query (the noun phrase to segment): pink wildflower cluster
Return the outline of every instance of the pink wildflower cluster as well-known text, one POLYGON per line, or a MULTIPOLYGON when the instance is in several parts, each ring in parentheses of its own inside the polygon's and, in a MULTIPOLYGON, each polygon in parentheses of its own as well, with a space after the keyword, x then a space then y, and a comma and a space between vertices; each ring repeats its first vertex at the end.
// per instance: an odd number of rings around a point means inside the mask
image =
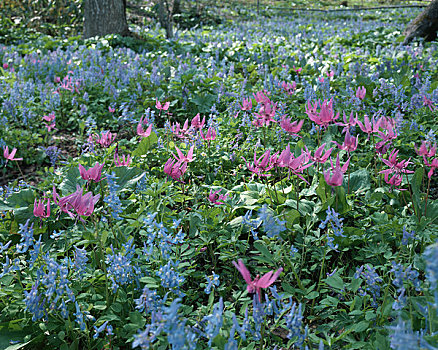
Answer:
POLYGON ((416 152, 418 155, 423 157, 424 163, 426 166, 430 167, 430 169, 428 173, 428 178, 430 179, 433 175, 435 170, 438 169, 438 158, 436 158, 436 157, 432 159, 437 153, 437 147, 436 143, 432 145, 431 143, 427 141, 423 141, 420 147, 419 148, 415 147, 416 152))
POLYGON ((253 95, 259 106, 259 110, 257 114, 255 114, 255 118, 253 123, 256 127, 269 126, 271 122, 276 123, 278 122, 274 118, 276 113, 277 103, 274 103, 270 100, 266 91, 261 91, 253 95))
POLYGON ((229 193, 225 194, 226 195, 220 194, 221 190, 217 190, 215 191, 211 190, 208 196, 208 200, 213 204, 217 205, 221 205, 225 203, 223 202, 226 201, 229 197, 229 193))
POLYGON ((396 159, 399 151, 395 149, 393 149, 387 159, 381 158, 382 162, 390 168, 380 171, 380 173, 384 174, 384 179, 386 183, 394 187, 399 187, 402 183, 402 174, 413 173, 413 171, 407 170, 407 166, 411 163, 409 160, 402 160, 396 159))
POLYGON ((261 288, 267 288, 275 282, 284 268, 281 268, 276 271, 270 271, 265 274, 261 277, 258 274, 254 280, 251 279, 251 276, 249 271, 244 264, 242 260, 239 259, 237 263, 234 261, 232 262, 233 264, 241 274, 247 284, 247 289, 248 293, 255 293, 261 302, 261 288))
POLYGON ((55 187, 53 187, 53 198, 54 202, 58 205, 61 211, 67 214, 72 218, 77 218, 83 221, 82 216, 91 216, 94 211, 95 204, 97 203, 100 198, 100 194, 94 196, 90 191, 83 196, 83 189, 77 184, 77 190, 73 193, 64 197, 60 197, 57 193, 55 187), (74 210, 77 215, 76 215, 70 211, 74 210))
POLYGON ((177 152, 178 156, 172 153, 175 159, 169 158, 167 162, 165 163, 164 167, 164 171, 168 176, 177 181, 182 182, 181 178, 185 173, 187 169, 188 163, 194 161, 193 155, 194 149, 193 145, 189 150, 186 157, 181 150, 177 147, 175 147, 177 152))
POLYGON ((14 161, 23 160, 23 158, 14 158, 17 151, 16 147, 15 149, 14 147, 10 154, 9 151, 8 146, 4 146, 6 147, 3 147, 3 154, 5 159, 7 160, 14 161))
POLYGON ((109 131, 102 131, 100 135, 96 134, 93 135, 89 137, 89 141, 92 141, 94 137, 95 142, 99 144, 100 146, 104 148, 108 148, 113 142, 117 136, 117 133, 112 133, 109 131))
POLYGON ((45 124, 49 132, 55 129, 56 125, 55 120, 55 115, 53 112, 48 115, 44 115, 42 119, 48 123, 45 123, 45 124))
POLYGON ((335 116, 333 108, 333 98, 329 102, 325 100, 321 103, 319 100, 315 101, 313 105, 309 101, 306 106, 306 113, 311 120, 320 127, 327 128, 329 124, 334 122, 335 120, 339 118, 339 111, 335 116), (317 110, 319 106, 319 111, 317 110))

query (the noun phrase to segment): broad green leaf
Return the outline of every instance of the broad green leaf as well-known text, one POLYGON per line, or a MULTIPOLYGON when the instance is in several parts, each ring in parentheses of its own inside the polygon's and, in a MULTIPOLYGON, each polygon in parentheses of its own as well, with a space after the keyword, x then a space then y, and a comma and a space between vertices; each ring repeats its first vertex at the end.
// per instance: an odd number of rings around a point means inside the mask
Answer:
POLYGON ((274 263, 274 256, 270 253, 268 249, 265 245, 263 241, 262 241, 259 240, 254 243, 255 248, 272 264, 274 263))
POLYGON ((62 196, 65 196, 75 192, 77 189, 77 184, 78 184, 82 187, 83 183, 84 185, 84 181, 80 176, 80 175, 78 167, 73 167, 68 170, 68 171, 61 184, 60 184, 59 188, 60 192, 61 190, 62 196))
POLYGON ((113 170, 117 178, 116 182, 119 187, 118 190, 119 192, 124 190, 128 188, 133 188, 137 183, 146 173, 140 169, 135 167, 131 168, 123 167, 117 167, 113 170))
POLYGON ((336 273, 332 276, 330 276, 325 280, 326 284, 327 284, 333 288, 340 290, 344 289, 344 283, 341 277, 336 273))
POLYGON ((141 156, 147 153, 158 140, 158 139, 157 135, 153 132, 147 137, 143 138, 137 147, 132 154, 132 156, 141 156))
MULTIPOLYGON (((360 169, 350 174, 350 183, 349 187, 350 189, 350 193, 353 192, 363 192, 371 188, 371 180, 369 172, 365 169, 360 169)), ((343 185, 346 190, 347 190, 348 184, 348 175, 345 175, 345 179, 343 185)))

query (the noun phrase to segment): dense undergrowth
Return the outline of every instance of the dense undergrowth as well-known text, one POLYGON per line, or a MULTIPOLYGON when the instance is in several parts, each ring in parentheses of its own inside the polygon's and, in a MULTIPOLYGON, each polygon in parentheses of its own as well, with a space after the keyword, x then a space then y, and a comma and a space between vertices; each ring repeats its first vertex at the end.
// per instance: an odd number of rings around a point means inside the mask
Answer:
POLYGON ((399 45, 402 27, 416 14, 411 11, 367 12, 358 18, 346 13, 262 19, 180 32, 169 42, 154 28, 133 28, 143 40, 109 37, 98 40, 53 37, 25 30, 19 35, 7 25, 1 28, 0 63, 0 146, 5 150, 1 161, 3 187, 0 197, 0 348, 121 349, 137 347, 159 349, 324 349, 428 349, 438 346, 437 292, 438 220, 436 139, 438 96, 437 44, 418 42, 403 47, 399 45))

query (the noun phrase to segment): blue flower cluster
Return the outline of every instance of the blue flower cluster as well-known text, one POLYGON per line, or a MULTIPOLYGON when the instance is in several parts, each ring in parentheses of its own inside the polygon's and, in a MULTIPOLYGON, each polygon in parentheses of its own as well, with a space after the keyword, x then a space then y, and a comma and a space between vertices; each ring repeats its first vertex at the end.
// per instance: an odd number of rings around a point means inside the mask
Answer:
POLYGON ((133 243, 133 239, 122 245, 122 251, 116 254, 112 245, 111 246, 112 254, 107 255, 106 260, 106 264, 108 265, 107 272, 109 277, 112 282, 112 288, 115 293, 119 287, 127 284, 133 281, 140 274, 140 270, 137 266, 133 261, 135 253, 135 246, 133 243))
POLYGON ((167 293, 164 298, 161 298, 155 290, 151 290, 145 286, 143 289, 142 295, 137 299, 135 299, 136 309, 141 312, 145 312, 149 313, 162 307, 165 303, 167 298, 167 293))
POLYGON ((221 328, 223 324, 223 310, 224 306, 222 296, 217 304, 214 305, 212 314, 204 317, 202 322, 207 324, 204 329, 204 336, 209 339, 208 343, 210 347, 213 339, 218 335, 221 328))
POLYGON ((49 157, 49 159, 53 167, 55 167, 56 163, 61 152, 62 151, 55 146, 50 146, 48 147, 43 149, 47 157, 49 157))
POLYGON ((215 274, 213 270, 213 275, 211 276, 205 276, 207 281, 207 284, 204 290, 207 295, 211 293, 212 286, 213 287, 218 287, 220 283, 219 279, 219 275, 215 274))
POLYGON ((116 182, 117 177, 116 177, 114 172, 111 174, 107 174, 107 177, 106 175, 109 190, 109 194, 104 198, 104 202, 108 204, 110 207, 112 211, 111 213, 113 218, 117 220, 119 220, 122 218, 118 215, 123 212, 122 204, 119 197, 117 193, 118 191, 119 186, 116 182))
POLYGON ((75 246, 74 247, 75 251, 74 255, 74 259, 73 268, 77 273, 80 277, 81 276, 83 275, 87 267, 88 258, 87 256, 87 252, 85 249, 81 249, 75 246))
MULTIPOLYGON (((326 218, 319 226, 320 229, 325 229, 329 223, 334 235, 338 237, 346 237, 343 233, 343 218, 339 218, 339 214, 335 212, 336 211, 329 206, 326 212, 327 214, 326 218)), ((334 241, 334 237, 330 236, 327 231, 326 238, 327 236, 327 243, 330 248, 334 250, 338 249, 338 247, 337 243, 335 246, 334 241)))
POLYGON ((17 246, 17 253, 25 253, 33 244, 34 240, 33 236, 34 232, 33 227, 33 222, 29 227, 30 220, 28 219, 24 225, 22 224, 19 225, 19 229, 18 234, 22 235, 21 236, 20 242, 17 246))
MULTIPOLYGON (((143 219, 144 223, 143 227, 146 231, 147 240, 144 243, 144 252, 147 257, 151 257, 154 252, 154 248, 158 248, 161 254, 161 257, 167 260, 170 258, 170 253, 175 245, 182 244, 184 241, 185 234, 183 233, 181 229, 175 234, 172 234, 162 223, 158 223, 155 219, 158 213, 152 214, 150 213, 143 219)), ((177 229, 179 225, 181 220, 174 220, 173 226, 170 228, 177 229)))
POLYGON ((401 244, 405 246, 408 245, 410 239, 415 239, 415 231, 407 232, 409 231, 405 228, 407 227, 403 227, 403 235, 402 237, 401 244))
POLYGON ((132 344, 133 348, 139 347, 143 350, 150 349, 151 346, 162 333, 167 333, 167 340, 172 350, 192 350, 196 349, 197 335, 190 326, 186 325, 186 319, 180 317, 178 313, 180 306, 180 299, 175 299, 168 308, 163 306, 152 311, 150 324, 146 325, 145 331, 140 331, 134 336, 134 340, 132 344))
POLYGON ((257 229, 260 225, 261 224, 261 220, 258 218, 254 219, 250 218, 252 217, 252 210, 248 210, 242 219, 242 225, 246 225, 250 227, 249 228, 254 240, 257 240, 258 238, 258 234, 257 229))
POLYGON ((185 282, 185 278, 178 273, 178 272, 174 270, 178 267, 179 263, 178 261, 174 262, 170 259, 166 265, 160 267, 156 274, 157 276, 161 278, 161 285, 165 288, 167 288, 174 292, 177 295, 181 297, 185 295, 180 289, 181 285, 185 282))
POLYGON ((325 229, 329 222, 334 235, 340 237, 345 237, 343 229, 343 218, 339 218, 339 214, 335 212, 335 210, 329 206, 326 212, 327 214, 326 218, 319 226, 320 229, 325 229))
POLYGON ((266 233, 269 238, 278 237, 279 237, 280 233, 286 230, 285 224, 286 222, 274 217, 271 212, 266 205, 263 205, 260 209, 258 213, 258 217, 263 223, 263 227, 266 233))
POLYGON ((368 264, 366 264, 357 269, 354 275, 354 279, 362 278, 366 283, 366 288, 362 295, 367 295, 366 291, 367 292, 371 293, 372 299, 371 303, 372 307, 377 308, 377 298, 380 297, 380 292, 381 288, 379 284, 383 282, 383 281, 379 276, 376 271, 374 267, 373 267, 368 264), (365 266, 365 271, 364 269, 365 266))

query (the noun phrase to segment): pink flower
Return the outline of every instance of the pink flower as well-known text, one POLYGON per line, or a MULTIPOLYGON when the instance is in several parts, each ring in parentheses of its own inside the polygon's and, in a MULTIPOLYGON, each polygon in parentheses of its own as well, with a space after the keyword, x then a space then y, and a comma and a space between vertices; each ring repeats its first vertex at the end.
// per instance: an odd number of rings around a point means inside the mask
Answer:
POLYGON ((337 156, 336 162, 334 167, 331 157, 330 159, 331 165, 331 170, 327 170, 327 171, 323 173, 326 181, 328 185, 336 187, 337 186, 341 186, 343 182, 343 176, 344 174, 347 170, 349 165, 350 159, 348 159, 346 163, 341 167, 340 164, 339 153, 337 156))
POLYGON ((80 164, 79 165, 79 171, 82 178, 83 179, 87 181, 91 181, 91 180, 96 183, 100 181, 101 181, 101 177, 102 171, 104 164, 102 164, 96 163, 95 166, 87 170, 80 164))
POLYGON ((304 120, 297 121, 291 122, 291 118, 286 118, 284 115, 280 122, 280 127, 289 134, 292 135, 298 136, 297 133, 300 132, 304 122, 304 120))
POLYGON ((152 125, 151 123, 145 131, 143 128, 143 119, 141 118, 136 130, 138 135, 142 137, 149 137, 152 131, 152 125))
POLYGON ((23 158, 14 158, 15 155, 17 151, 16 147, 15 149, 14 147, 10 154, 9 151, 8 146, 5 147, 3 147, 3 152, 4 158, 8 159, 6 160, 14 161, 23 160, 23 158))
POLYGON ((343 113, 343 123, 339 122, 336 123, 336 125, 339 125, 344 127, 342 131, 342 132, 346 132, 348 129, 349 131, 351 127, 356 126, 357 122, 358 124, 357 114, 356 112, 356 117, 353 117, 353 112, 351 112, 350 116, 348 119, 344 111, 343 113))
POLYGON ((295 81, 292 81, 292 83, 286 83, 284 80, 281 84, 281 86, 285 91, 288 95, 293 95, 296 89, 296 85, 297 86, 295 81))
POLYGON ((89 192, 82 196, 83 189, 77 184, 77 189, 74 193, 67 196, 63 197, 58 200, 59 196, 56 192, 55 188, 53 188, 53 196, 55 203, 59 205, 61 211, 65 212, 67 214, 72 218, 76 217, 71 211, 73 208, 79 216, 79 220, 84 221, 80 216, 90 216, 94 211, 94 207, 100 198, 100 194, 93 196, 91 192, 89 192))
POLYGON ((110 146, 117 136, 117 135, 115 132, 114 134, 109 131, 104 131, 100 134, 102 135, 94 135, 96 138, 96 142, 102 146, 102 147, 107 148, 110 146))
POLYGON ((170 177, 174 180, 181 182, 183 182, 183 181, 179 179, 183 176, 187 169, 187 163, 176 162, 171 158, 170 157, 166 163, 165 162, 164 168, 164 172, 170 177))
POLYGON ((294 174, 307 183, 309 182, 300 174, 307 168, 314 164, 309 162, 310 158, 307 152, 303 152, 296 158, 290 150, 290 146, 289 143, 285 150, 282 151, 278 159, 278 163, 280 167, 286 167, 294 174))
POLYGON ((256 119, 253 121, 253 125, 257 126, 258 127, 265 126, 269 126, 271 121, 272 122, 277 123, 277 121, 273 119, 275 115, 277 104, 272 104, 269 100, 269 103, 265 103, 261 105, 260 109, 258 114, 255 115, 256 119))
POLYGON ((329 71, 331 72, 327 71, 326 74, 329 79, 333 77, 334 77, 335 72, 333 71, 329 71))
POLYGON ((44 204, 44 200, 38 200, 38 204, 36 198, 34 202, 34 207, 33 212, 34 216, 41 218, 46 218, 50 217, 50 199, 47 199, 47 206, 45 211, 44 204))
POLYGON ((352 135, 351 137, 349 130, 348 132, 348 129, 345 135, 344 141, 342 145, 335 141, 331 141, 334 143, 338 146, 339 149, 347 151, 349 153, 356 150, 357 149, 358 141, 358 135, 355 139, 352 135))
POLYGON ((252 108, 252 102, 251 98, 245 99, 244 97, 243 99, 241 109, 241 110, 246 111, 250 111, 252 108))
POLYGON ((264 154, 257 159, 256 151, 254 151, 254 160, 253 164, 249 164, 244 157, 241 157, 245 160, 248 170, 259 176, 270 176, 269 174, 265 174, 262 172, 266 172, 265 173, 273 168, 273 166, 270 162, 270 150, 268 149, 264 154))
POLYGON ((270 93, 265 90, 264 91, 260 91, 256 93, 253 94, 253 95, 255 99, 258 104, 271 104, 271 102, 268 96, 269 94, 270 93))
POLYGON ((118 154, 118 153, 116 154, 115 152, 114 157, 114 162, 117 168, 118 167, 124 166, 128 167, 131 163, 131 158, 129 154, 125 160, 125 155, 123 155, 121 159, 118 154))
POLYGON ((358 87, 356 91, 356 97, 361 100, 363 100, 365 98, 366 94, 366 88, 363 86, 359 87, 358 87))
POLYGON ((216 131, 211 127, 210 126, 205 136, 202 131, 202 130, 200 131, 201 137, 203 140, 210 141, 215 140, 216 136, 216 131))
POLYGON ((199 112, 192 120, 191 123, 191 127, 195 128, 196 129, 202 129, 205 123, 205 115, 203 118, 201 122, 200 116, 199 112))
POLYGON ((224 204, 224 200, 227 200, 229 195, 230 194, 224 194, 226 195, 218 194, 222 191, 220 190, 218 190, 214 192, 211 189, 209 196, 208 195, 208 200, 212 203, 216 205, 220 205, 224 204))
POLYGON ((110 106, 109 105, 108 109, 110 113, 114 113, 115 112, 115 108, 114 108, 110 106))
POLYGON ((368 116, 366 114, 364 117, 364 123, 360 122, 362 121, 357 120, 357 124, 358 124, 361 130, 369 135, 375 132, 377 132, 378 128, 378 126, 374 118, 374 117, 370 120, 368 116))
POLYGON ((171 102, 166 102, 162 105, 160 101, 157 100, 159 99, 156 99, 156 103, 155 107, 159 110, 167 111, 169 109, 170 103, 171 102))
POLYGON ((387 160, 383 158, 381 159, 383 163, 390 167, 390 169, 381 171, 381 173, 385 173, 389 171, 391 173, 393 169, 397 172, 404 173, 412 173, 414 172, 406 169, 407 167, 411 162, 409 160, 411 159, 398 161, 397 156, 399 151, 395 149, 393 149, 389 156, 387 160))
POLYGON ((302 68, 293 66, 293 70, 299 75, 302 70, 302 68))
POLYGON ((333 107, 333 98, 329 102, 325 99, 322 104, 316 100, 313 106, 308 102, 306 106, 306 113, 310 119, 318 125, 326 128, 332 122, 339 118, 339 111, 335 117, 333 107), (320 105, 320 110, 321 111, 317 112, 318 105, 320 105))
POLYGON ((422 142, 421 146, 417 149, 416 145, 415 148, 416 153, 420 156, 427 157, 429 158, 432 157, 436 154, 437 148, 436 142, 433 147, 429 141, 422 141, 422 142))
POLYGON ((176 160, 180 163, 188 163, 194 161, 193 156, 194 146, 192 146, 189 150, 187 156, 184 156, 184 155, 181 150, 177 147, 175 147, 178 155, 178 157, 174 156, 176 155, 172 153, 176 160))
POLYGON ((313 161, 319 163, 323 164, 327 161, 331 154, 333 150, 333 148, 331 148, 324 153, 324 156, 323 153, 326 143, 324 143, 314 152, 314 156, 310 156, 313 161))
POLYGON ((424 96, 424 100, 423 105, 428 107, 431 111, 434 111, 436 108, 436 106, 434 106, 434 102, 426 96, 424 96))
POLYGON ((234 260, 232 263, 238 270, 241 274, 247 284, 247 289, 248 293, 256 293, 260 302, 261 298, 261 288, 267 288, 275 282, 280 274, 283 270, 283 268, 278 269, 274 274, 273 270, 269 271, 260 278, 258 274, 253 281, 249 271, 241 260, 239 259, 237 264, 234 260))
POLYGON ((428 173, 428 178, 430 179, 432 177, 435 170, 436 169, 438 168, 438 158, 434 158, 430 163, 424 158, 425 164, 430 167, 431 167, 430 171, 428 173))
POLYGON ((387 141, 378 141, 375 146, 376 152, 380 155, 386 154, 388 150, 392 143, 391 142, 387 143, 385 142, 387 141))
POLYGON ((182 139, 188 137, 186 136, 190 133, 190 129, 188 125, 188 119, 186 119, 184 124, 183 127, 184 128, 181 128, 179 123, 177 122, 171 126, 171 130, 173 134, 177 137, 182 139))
MULTIPOLYGON (((397 187, 401 185, 402 183, 402 175, 399 173, 395 173, 390 179, 389 177, 389 173, 385 173, 384 179, 386 183, 392 186, 397 187)), ((404 189, 398 189, 402 191, 404 189)))
POLYGON ((55 120, 55 115, 53 112, 48 115, 44 115, 43 117, 43 121, 44 120, 50 123, 55 120))
POLYGON ((8 63, 3 63, 3 69, 7 69, 9 67, 8 63))

